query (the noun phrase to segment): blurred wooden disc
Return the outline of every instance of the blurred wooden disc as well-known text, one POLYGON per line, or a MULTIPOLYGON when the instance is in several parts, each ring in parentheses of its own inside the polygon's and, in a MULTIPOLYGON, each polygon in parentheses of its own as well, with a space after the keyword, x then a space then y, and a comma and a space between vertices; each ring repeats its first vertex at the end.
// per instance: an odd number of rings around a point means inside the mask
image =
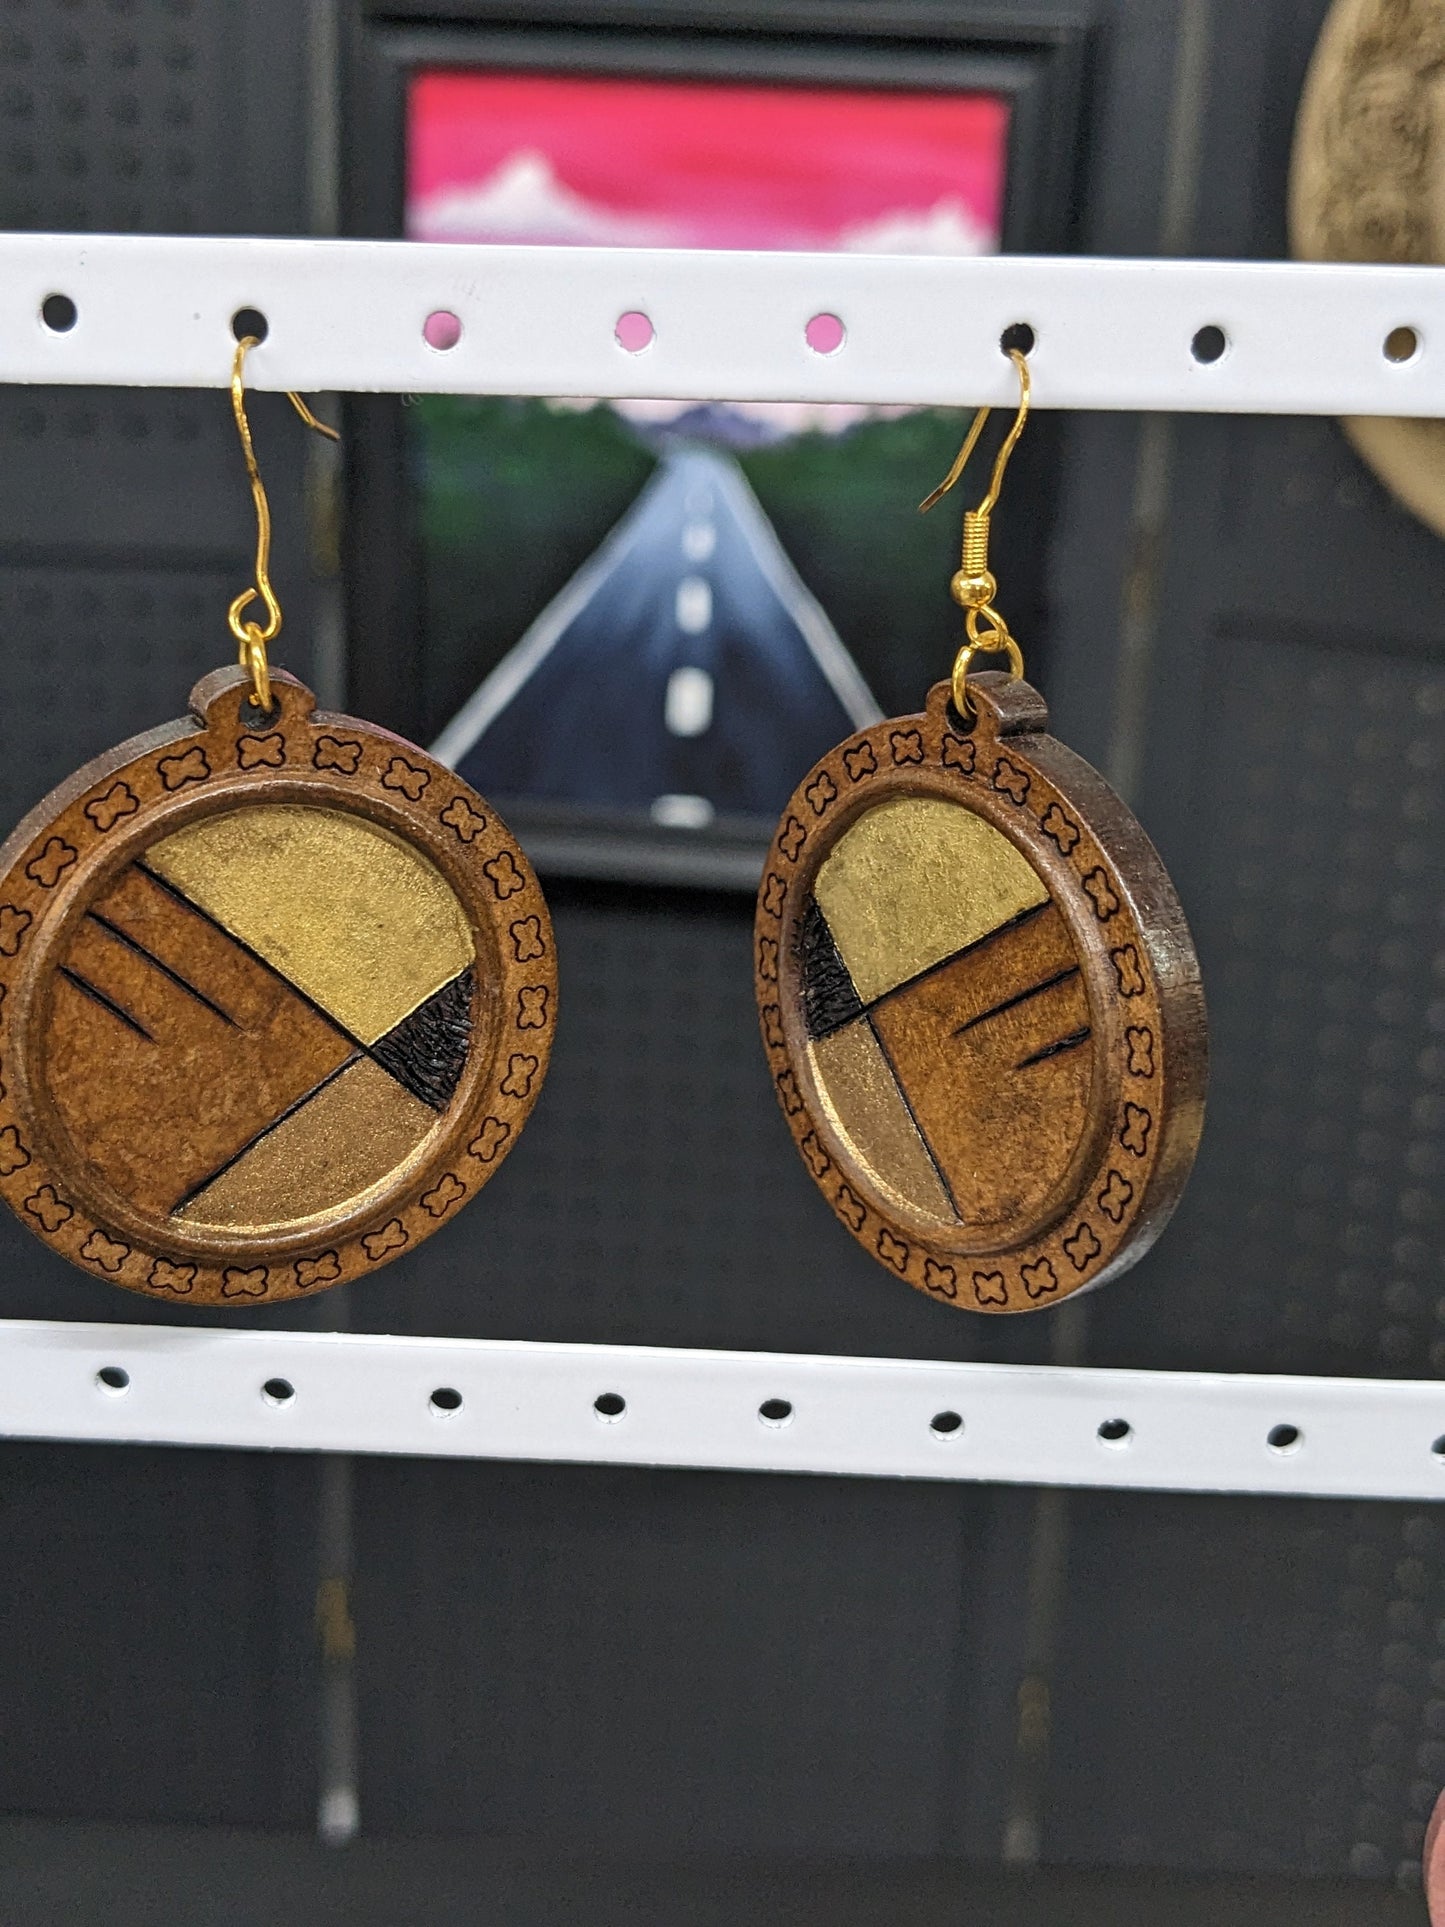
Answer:
POLYGON ((1030 686, 989 672, 969 682, 978 715, 969 729, 953 714, 949 683, 931 691, 926 713, 880 723, 838 746, 804 779, 784 814, 763 879, 756 920, 756 983, 763 1037, 779 1099, 806 1166, 844 1224, 875 1258, 917 1289, 956 1307, 992 1313, 1035 1310, 1123 1271, 1143 1254, 1168 1219, 1191 1167, 1203 1118, 1206 1027, 1195 954, 1173 887, 1137 821, 1090 767, 1046 733, 1047 707, 1030 686))
MULTIPOLYGON (((1319 261, 1426 265, 1445 263, 1445 12, 1434 0, 1334 0, 1313 56, 1296 123, 1290 185, 1291 246, 1297 258, 1319 261)), ((1355 449, 1399 500, 1436 531, 1445 534, 1445 421, 1352 417, 1343 424, 1355 449)), ((1418 327, 1422 317, 1401 312, 1396 323, 1402 331, 1418 327)), ((1404 334, 1392 342, 1397 359, 1410 344, 1404 334)))
POLYGON ((316 713, 313 695, 285 672, 273 671, 274 711, 255 716, 244 671, 227 668, 196 686, 190 717, 132 740, 87 766, 38 806, 0 849, 0 1192, 30 1230, 90 1274, 173 1303, 271 1303, 356 1277, 415 1247, 482 1187, 516 1139, 544 1078, 557 1005, 552 933, 538 884, 519 848, 483 799, 416 747, 352 718, 316 713))

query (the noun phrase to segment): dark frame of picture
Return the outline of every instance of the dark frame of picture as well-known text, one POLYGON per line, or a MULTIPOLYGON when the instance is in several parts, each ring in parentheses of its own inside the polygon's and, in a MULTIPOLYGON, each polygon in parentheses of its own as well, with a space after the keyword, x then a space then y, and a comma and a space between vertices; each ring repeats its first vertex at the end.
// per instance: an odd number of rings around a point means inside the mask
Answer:
MULTIPOLYGON (((525 22, 494 0, 452 0, 445 12, 416 0, 364 0, 347 25, 342 66, 340 183, 343 232, 392 239, 404 233, 408 80, 416 73, 439 68, 983 93, 1005 96, 1010 110, 1001 246, 1004 252, 1063 252, 1073 244, 1078 222, 1078 166, 1089 53, 1088 18, 1013 23, 963 5, 947 19, 930 7, 846 5, 802 11, 782 0, 693 8, 667 4, 581 6, 549 0, 528 7, 525 22)), ((411 444, 405 397, 357 396, 347 402, 345 540, 348 701, 356 710, 425 743, 448 718, 428 713, 417 507, 409 477, 411 444)), ((676 829, 508 797, 507 818, 543 873, 731 888, 754 888, 769 831, 761 821, 721 820, 705 828, 676 829)), ((1042 418, 1011 477, 1013 514, 1000 530, 995 564, 1003 571, 1014 551, 1036 587, 1014 605, 1035 635, 1043 626, 1042 557, 1051 519, 1055 426, 1042 418)))

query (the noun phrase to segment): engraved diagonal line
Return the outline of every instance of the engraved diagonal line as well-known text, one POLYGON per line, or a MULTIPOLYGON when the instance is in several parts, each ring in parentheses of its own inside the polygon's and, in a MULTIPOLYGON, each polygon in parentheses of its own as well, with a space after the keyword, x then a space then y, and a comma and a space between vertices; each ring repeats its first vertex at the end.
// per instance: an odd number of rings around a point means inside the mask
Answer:
POLYGON ((178 987, 232 1027, 239 1027, 235 1019, 195 985, 141 944, 125 930, 97 911, 91 909, 85 915, 109 934, 160 972, 178 987))
POLYGON ((1079 966, 1075 964, 1061 969, 1033 986, 1013 995, 956 1027, 952 1034, 956 1036, 962 1035, 976 1026, 1033 998, 1060 983, 1079 975, 1079 966))
POLYGON ((1086 1025, 1061 1039, 1044 1047, 1027 1057, 1015 1066, 1015 1070, 1022 1070, 1075 1048, 1086 1041, 1091 1037, 1091 1028, 1086 1025))
MULTIPOLYGON (((138 859, 134 867, 175 900, 222 935, 225 939, 289 989, 306 1006, 330 1025, 358 1051, 369 1057, 406 1089, 406 1085, 372 1047, 353 1034, 334 1014, 312 997, 273 963, 190 899, 186 894, 138 859)), ((381 1043, 393 1033, 388 1032, 375 1042, 381 1043)))
POLYGON ((947 1176, 938 1161, 928 1138, 914 1109, 913 1104, 884 1039, 870 1016, 865 1019, 883 1058, 905 1108, 943 1191, 959 1222, 967 1222, 947 1176))
POLYGON ((171 1208, 171 1215, 175 1215, 242 1159, 260 1142, 307 1104, 346 1070, 358 1062, 363 1053, 358 1050, 337 1066, 258 1131, 234 1153, 187 1190, 171 1208))
POLYGON ((1032 921, 1050 908, 1052 899, 1046 898, 1038 904, 1031 906, 1000 924, 980 938, 930 965, 913 976, 879 994, 865 1007, 869 1012, 894 997, 948 968, 961 959, 976 952, 1008 935, 1032 921))
POLYGON ((154 1042, 154 1037, 142 1024, 120 1005, 94 985, 67 966, 60 965, 57 972, 82 993, 108 1011, 132 1030, 147 1040, 154 1042))

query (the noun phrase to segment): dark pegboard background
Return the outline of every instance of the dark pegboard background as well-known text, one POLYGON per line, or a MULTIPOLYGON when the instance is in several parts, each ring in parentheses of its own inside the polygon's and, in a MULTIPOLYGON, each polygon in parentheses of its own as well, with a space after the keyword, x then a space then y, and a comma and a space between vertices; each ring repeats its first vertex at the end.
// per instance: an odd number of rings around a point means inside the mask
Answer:
POLYGON ((0 1812, 305 1828, 315 1810, 311 1559, 296 1554, 313 1535, 315 1461, 239 1454, 9 1443, 0 1452, 0 1530, 7 1578, 0 1588, 0 1703, 4 1708, 4 1742, 0 1749, 0 1812))
POLYGON ((621 1856, 729 1855, 867 1859, 956 1855, 963 1846, 965 1765, 994 1719, 986 1670, 990 1578, 983 1553, 995 1498, 988 1491, 877 1482, 439 1463, 420 1481, 413 1466, 378 1460, 358 1463, 356 1608, 363 1731, 362 1807, 378 1834, 468 1832, 621 1856))

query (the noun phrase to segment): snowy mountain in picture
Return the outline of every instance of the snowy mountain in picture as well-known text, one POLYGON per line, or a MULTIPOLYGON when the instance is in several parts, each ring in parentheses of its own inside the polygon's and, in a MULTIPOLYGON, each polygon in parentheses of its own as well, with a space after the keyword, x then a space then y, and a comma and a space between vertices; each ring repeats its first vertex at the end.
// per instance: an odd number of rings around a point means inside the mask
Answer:
POLYGON ((995 251, 994 237, 970 213, 959 198, 946 198, 923 210, 904 209, 888 212, 873 220, 844 229, 832 244, 840 251, 879 254, 949 256, 975 256, 995 251))
POLYGON ((631 216, 592 202, 566 186, 544 154, 531 150, 512 153, 491 176, 475 184, 447 187, 415 203, 408 214, 411 237, 427 241, 507 243, 527 245, 658 246, 681 245, 683 238, 674 225, 657 215, 631 216))
MULTIPOLYGON (((673 247, 699 245, 700 237, 691 225, 658 212, 628 213, 589 199, 566 184, 545 154, 532 149, 514 152, 491 174, 477 183, 448 185, 412 202, 407 223, 412 238, 428 241, 534 245, 673 247)), ((812 230, 790 237, 790 244, 800 249, 937 256, 971 256, 993 251, 994 238, 957 197, 945 197, 924 208, 899 208, 831 232, 812 230)))

